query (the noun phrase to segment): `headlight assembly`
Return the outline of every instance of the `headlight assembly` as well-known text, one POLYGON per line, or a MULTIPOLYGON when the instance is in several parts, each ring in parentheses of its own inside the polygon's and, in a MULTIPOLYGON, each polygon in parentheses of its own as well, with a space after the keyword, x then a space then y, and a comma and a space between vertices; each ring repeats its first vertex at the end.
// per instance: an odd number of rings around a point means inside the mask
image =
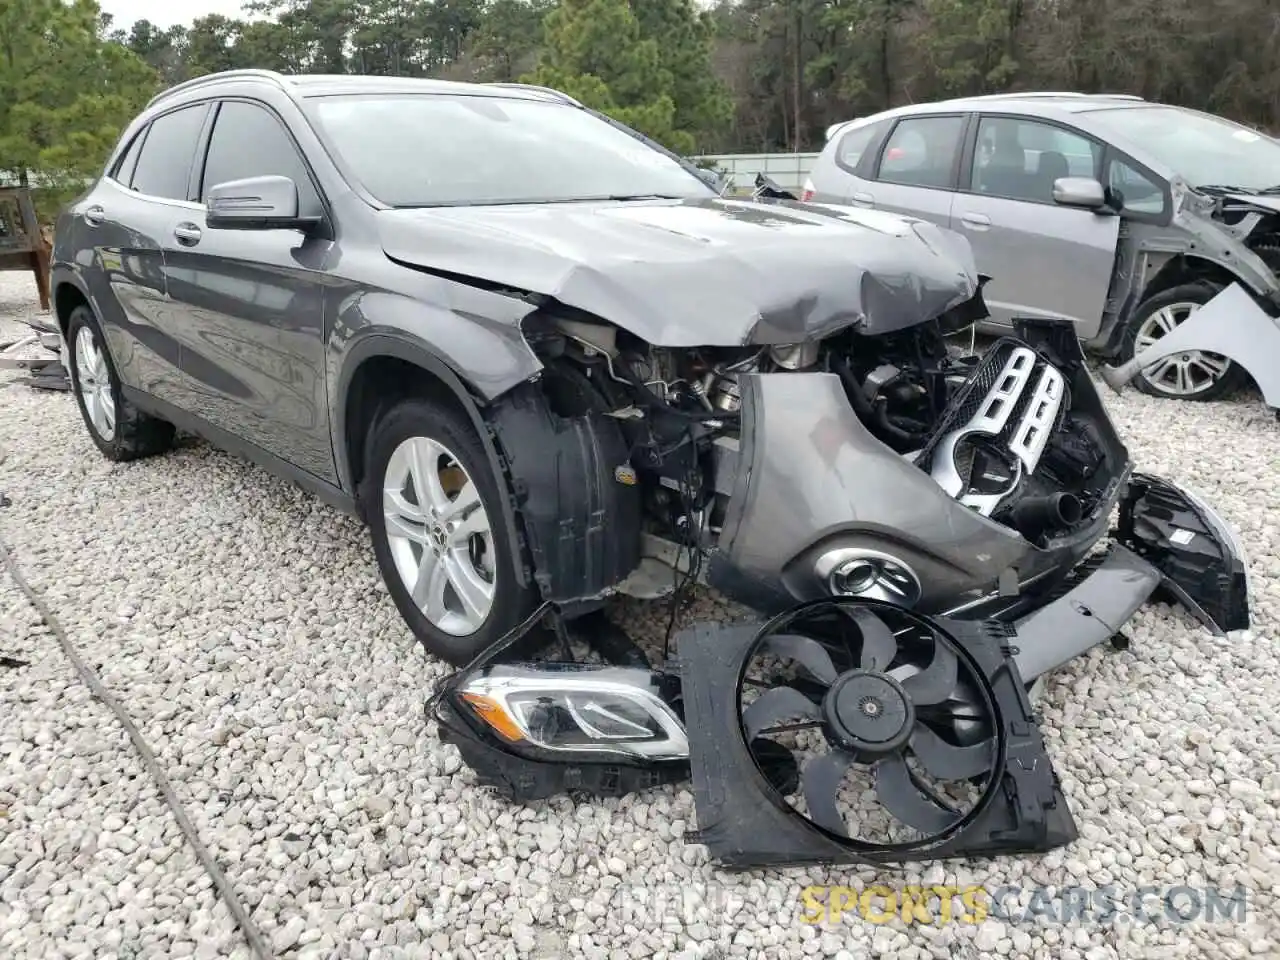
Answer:
POLYGON ((652 761, 688 758, 688 741, 679 715, 663 700, 651 672, 643 669, 574 664, 493 666, 480 674, 462 678, 453 691, 457 703, 504 742, 548 752, 626 756, 652 761))

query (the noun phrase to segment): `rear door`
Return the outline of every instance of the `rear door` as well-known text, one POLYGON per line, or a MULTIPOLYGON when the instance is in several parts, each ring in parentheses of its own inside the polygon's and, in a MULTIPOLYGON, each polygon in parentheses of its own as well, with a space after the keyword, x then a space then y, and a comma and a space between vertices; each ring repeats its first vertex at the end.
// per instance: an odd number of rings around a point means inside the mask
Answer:
POLYGON ((1104 145, 1073 128, 1037 118, 982 113, 963 166, 961 187, 954 196, 951 226, 969 239, 980 271, 993 277, 983 290, 993 323, 1008 325, 1019 315, 1070 318, 1082 338, 1093 337, 1100 327, 1115 264, 1120 218, 1112 213, 1058 205, 1053 198, 1053 181, 1068 176, 1100 178, 1104 145))
POLYGON ((949 225, 955 184, 958 173, 967 119, 966 113, 905 116, 899 119, 864 162, 870 171, 869 180, 850 195, 851 203, 918 217, 945 227, 949 225))
POLYGON ((124 385, 182 406, 187 395, 181 373, 180 338, 167 300, 161 237, 176 210, 187 207, 188 178, 209 104, 195 104, 161 114, 138 132, 117 162, 81 205, 77 228, 85 238, 75 246, 93 250, 93 261, 83 274, 101 321, 110 353, 124 385))

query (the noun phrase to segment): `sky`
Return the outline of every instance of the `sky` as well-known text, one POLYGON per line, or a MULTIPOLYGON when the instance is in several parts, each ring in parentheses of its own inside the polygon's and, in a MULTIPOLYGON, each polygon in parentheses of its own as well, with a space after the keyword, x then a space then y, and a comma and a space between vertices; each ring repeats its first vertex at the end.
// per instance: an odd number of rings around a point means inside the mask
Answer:
POLYGON ((137 20, 147 19, 163 29, 176 24, 188 25, 196 18, 215 13, 236 17, 241 16, 243 0, 99 0, 100 8, 114 17, 113 27, 127 29, 137 20))

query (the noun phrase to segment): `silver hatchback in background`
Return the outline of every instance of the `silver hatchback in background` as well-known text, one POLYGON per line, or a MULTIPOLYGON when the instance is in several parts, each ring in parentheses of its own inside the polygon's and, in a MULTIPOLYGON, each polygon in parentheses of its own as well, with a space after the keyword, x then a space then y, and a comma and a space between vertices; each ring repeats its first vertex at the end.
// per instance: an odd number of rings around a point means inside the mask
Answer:
POLYGON ((1280 328, 1264 322, 1280 312, 1280 142, 1242 125, 1201 112, 1120 95, 1020 93, 910 105, 834 125, 807 182, 803 199, 911 214, 958 231, 970 240, 980 272, 992 277, 985 289, 992 332, 1009 329, 1014 317, 1054 316, 1072 319, 1087 351, 1120 364, 1151 348, 1198 309, 1223 294, 1214 316, 1236 317, 1250 298, 1259 310, 1235 334, 1198 325, 1198 339, 1185 330, 1180 340, 1219 347, 1222 353, 1178 348, 1135 371, 1135 384, 1150 395, 1197 400, 1217 399, 1252 375, 1272 407, 1280 406, 1280 328), (1256 333, 1269 328, 1276 332, 1260 345, 1256 333))

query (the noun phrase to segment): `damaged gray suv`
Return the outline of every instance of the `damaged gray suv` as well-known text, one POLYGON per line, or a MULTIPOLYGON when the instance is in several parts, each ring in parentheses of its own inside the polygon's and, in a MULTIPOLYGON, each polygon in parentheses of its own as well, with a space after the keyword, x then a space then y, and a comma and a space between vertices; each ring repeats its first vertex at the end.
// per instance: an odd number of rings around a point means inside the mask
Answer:
MULTIPOLYGON (((462 667, 432 698, 432 716, 483 778, 525 798, 567 788, 619 792, 694 772, 702 823, 718 820, 705 783, 746 776, 755 787, 803 793, 827 837, 841 833, 826 786, 851 763, 878 770, 877 790, 897 818, 930 835, 956 837, 980 820, 985 838, 965 850, 1041 848, 1072 833, 1027 703, 1025 684, 1115 634, 1150 596, 1177 599, 1217 633, 1249 624, 1244 562, 1227 527, 1204 502, 1154 477, 1135 473, 1090 379, 1070 320, 1023 317, 982 356, 960 355, 947 340, 989 316, 966 238, 922 219, 873 210, 722 198, 693 165, 560 93, 540 88, 362 77, 290 77, 249 70, 199 78, 159 95, 125 132, 99 180, 58 218, 51 280, 76 396, 91 440, 114 461, 163 452, 179 427, 249 458, 364 519, 390 593, 409 627, 431 652, 462 667), (609 596, 678 597, 697 579, 787 626, 767 646, 807 674, 738 714, 737 690, 757 628, 723 635, 705 624, 675 639, 680 661, 656 665, 597 616, 609 596), (795 774, 774 747, 725 747, 723 737, 762 741, 790 716, 840 747, 827 766, 795 774), (919 795, 902 757, 909 751, 942 776, 994 783, 968 820, 919 795), (772 773, 708 773, 739 757, 772 773), (575 636, 594 649, 590 662, 573 661, 575 636), (810 613, 835 602, 836 621, 810 613)), ((741 860, 837 855, 761 823, 754 840, 793 846, 754 855, 732 831, 715 842, 741 860)))

